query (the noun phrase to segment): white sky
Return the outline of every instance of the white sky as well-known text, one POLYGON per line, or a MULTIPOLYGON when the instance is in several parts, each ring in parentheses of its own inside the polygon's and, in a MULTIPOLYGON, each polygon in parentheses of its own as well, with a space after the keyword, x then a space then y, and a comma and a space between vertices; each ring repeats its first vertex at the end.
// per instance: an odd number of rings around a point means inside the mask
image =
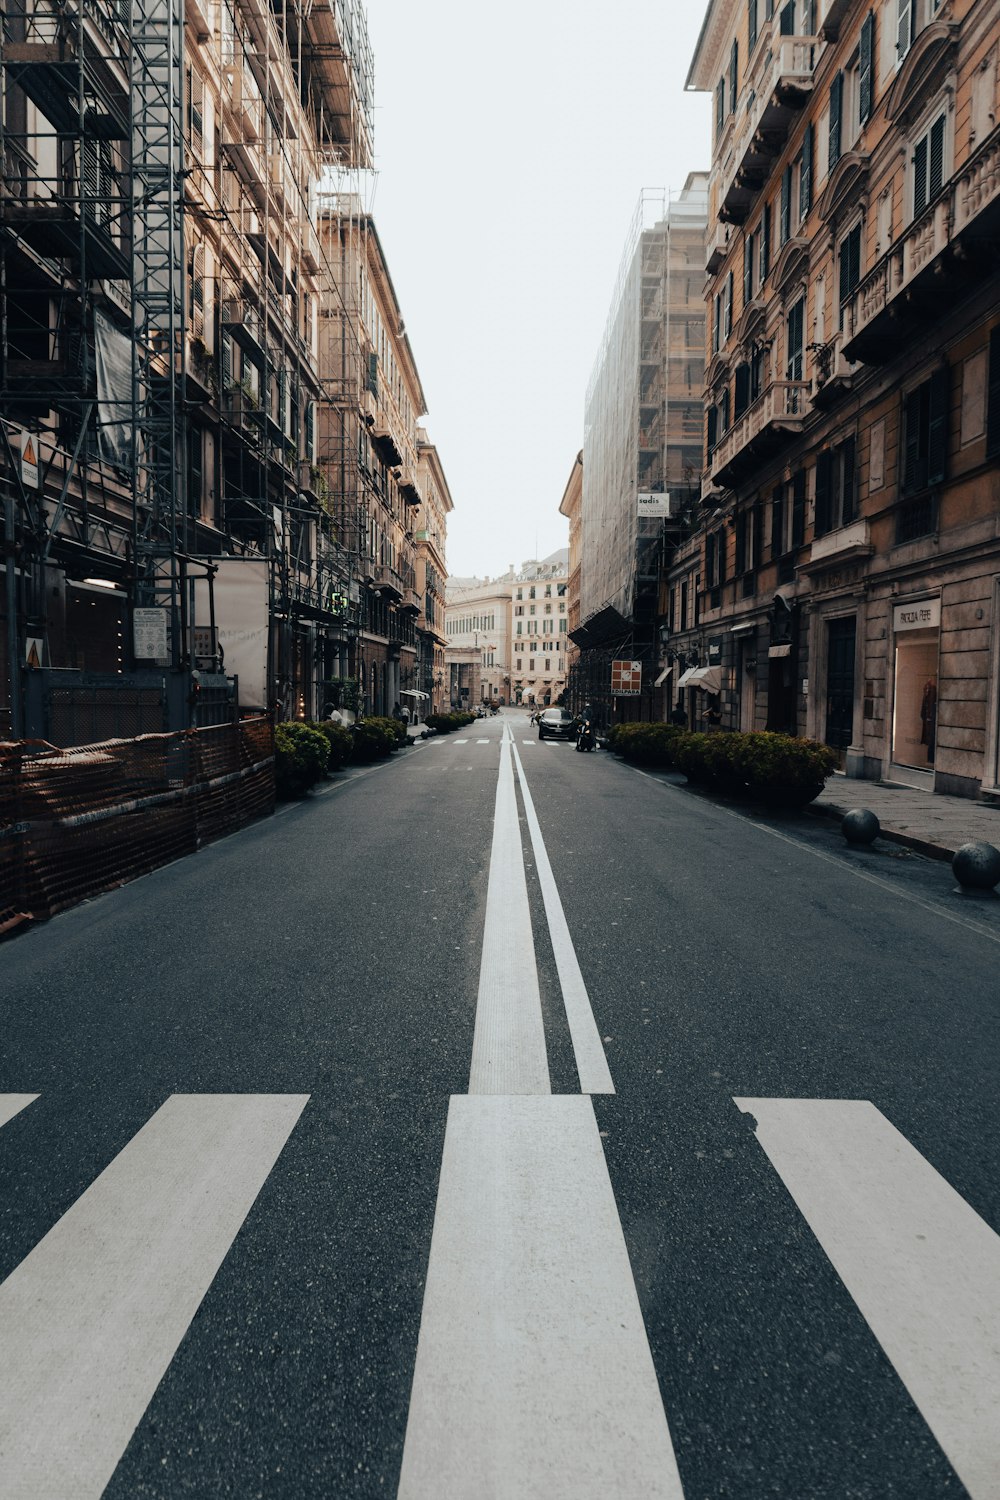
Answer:
POLYGON ((438 448, 455 504, 448 526, 448 573, 491 575, 567 544, 567 529, 557 509, 576 454, 582 448, 584 394, 605 322, 628 228, 642 187, 680 189, 689 171, 710 167, 710 99, 683 90, 708 0, 608 0, 536 0, 531 4, 488 5, 477 0, 368 0, 369 29, 375 55, 377 180, 372 205, 428 402, 427 432, 438 448))

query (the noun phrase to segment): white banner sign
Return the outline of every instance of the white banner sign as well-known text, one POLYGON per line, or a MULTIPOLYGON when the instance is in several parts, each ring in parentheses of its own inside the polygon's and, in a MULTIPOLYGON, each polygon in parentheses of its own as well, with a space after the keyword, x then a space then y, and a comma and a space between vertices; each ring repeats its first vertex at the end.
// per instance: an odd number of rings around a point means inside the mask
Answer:
POLYGON ((640 517, 652 519, 662 518, 667 519, 671 518, 673 514, 670 495, 663 493, 639 492, 637 496, 637 510, 640 517))
POLYGON ((893 623, 894 633, 920 629, 935 629, 940 627, 940 598, 917 601, 911 604, 896 605, 893 612, 893 623))
POLYGON ((26 488, 38 489, 40 481, 40 472, 38 450, 38 439, 31 433, 24 431, 21 435, 21 457, 20 464, 22 485, 26 488))
MULTIPOLYGON (((218 645, 221 649, 226 675, 238 675, 240 707, 264 708, 268 703, 267 674, 268 650, 268 564, 265 560, 222 558, 217 561, 217 572, 214 583, 214 609, 218 645)), ((199 578, 196 582, 195 625, 208 624, 210 615, 207 580, 199 578)))

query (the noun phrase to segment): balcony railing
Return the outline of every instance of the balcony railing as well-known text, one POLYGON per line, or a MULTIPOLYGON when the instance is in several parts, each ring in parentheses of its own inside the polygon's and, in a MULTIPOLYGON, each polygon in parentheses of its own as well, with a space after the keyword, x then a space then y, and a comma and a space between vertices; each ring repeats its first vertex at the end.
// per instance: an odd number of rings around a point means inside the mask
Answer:
POLYGON ((789 435, 799 430, 809 409, 809 384, 803 381, 772 382, 762 394, 732 426, 716 447, 711 457, 710 469, 715 482, 728 484, 741 469, 781 443, 789 435))
POLYGON ((854 375, 858 367, 856 363, 848 359, 843 352, 844 332, 839 330, 827 343, 813 348, 813 377, 811 389, 811 403, 818 408, 828 406, 851 388, 854 375))
MULTIPOLYGON (((876 363, 888 358, 903 345, 915 321, 936 315, 947 302, 941 300, 936 272, 948 268, 950 251, 961 236, 973 249, 980 240, 987 247, 1000 226, 1000 132, 998 128, 949 183, 945 189, 863 279, 845 309, 844 352, 848 358, 876 363)), ((974 272, 976 257, 964 257, 957 271, 965 283, 974 272)), ((989 252, 983 263, 992 264, 989 252)))
POLYGON ((746 118, 736 135, 732 151, 722 163, 717 201, 720 216, 732 222, 742 222, 756 193, 763 184, 771 165, 780 153, 795 114, 802 106, 812 89, 817 41, 812 37, 794 37, 780 35, 776 16, 770 44, 762 49, 746 92, 746 118))

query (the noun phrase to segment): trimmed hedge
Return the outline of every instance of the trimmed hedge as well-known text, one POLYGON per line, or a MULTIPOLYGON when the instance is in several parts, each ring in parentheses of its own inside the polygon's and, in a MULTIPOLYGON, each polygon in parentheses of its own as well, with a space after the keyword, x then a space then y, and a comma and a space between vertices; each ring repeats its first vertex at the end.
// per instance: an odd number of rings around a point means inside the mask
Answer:
POLYGON ((747 796, 774 806, 801 807, 814 799, 822 790, 826 779, 836 767, 836 757, 830 747, 811 740, 766 732, 736 733, 690 733, 672 725, 627 723, 615 726, 608 737, 608 747, 630 762, 681 771, 691 782, 734 795, 747 796))
POLYGON ((317 722, 310 722, 310 726, 322 734, 327 740, 329 747, 327 771, 335 771, 341 769, 349 763, 353 752, 353 735, 347 727, 335 721, 326 720, 317 722))
POLYGON ((357 721, 353 729, 354 743, 353 760, 365 762, 388 757, 398 745, 396 721, 376 716, 357 721))
POLYGON ((305 795, 324 775, 329 761, 329 745, 326 736, 308 724, 298 722, 278 723, 275 728, 276 795, 285 800, 305 795))
POLYGON ((474 722, 475 714, 461 712, 443 714, 429 714, 425 721, 427 727, 443 734, 447 734, 464 727, 474 722))

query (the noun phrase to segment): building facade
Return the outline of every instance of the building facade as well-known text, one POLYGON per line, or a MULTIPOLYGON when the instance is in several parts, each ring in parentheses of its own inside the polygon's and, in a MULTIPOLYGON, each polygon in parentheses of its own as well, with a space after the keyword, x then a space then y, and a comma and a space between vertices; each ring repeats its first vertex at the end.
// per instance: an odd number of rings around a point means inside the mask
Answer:
POLYGON ((446 665, 446 582, 447 578, 446 549, 447 516, 454 507, 438 452, 421 427, 417 431, 419 507, 414 517, 415 531, 417 593, 421 603, 421 611, 416 620, 417 648, 417 693, 410 698, 410 705, 421 719, 428 712, 445 712, 450 704, 450 687, 446 665))
POLYGON ((372 164, 373 66, 361 0, 262 9, 246 0, 154 0, 124 8, 90 0, 70 9, 44 0, 18 0, 0 34, 0 483, 7 546, 0 564, 0 736, 36 736, 63 743, 186 725, 241 707, 309 717, 351 697, 385 710, 420 673, 413 519, 420 503, 416 425, 424 400, 374 224, 358 207, 357 187, 372 164))
POLYGON ((511 702, 537 707, 549 706, 563 697, 567 684, 569 635, 568 592, 569 586, 568 553, 564 549, 542 562, 525 563, 517 577, 509 585, 510 618, 511 702))
POLYGON ((570 678, 570 700, 575 709, 588 700, 607 724, 616 716, 660 717, 661 689, 654 689, 659 659, 660 577, 676 536, 685 528, 697 499, 701 459, 702 395, 705 357, 704 252, 708 207, 708 174, 692 173, 678 195, 644 194, 631 227, 606 327, 587 393, 580 510, 579 622, 572 629, 578 653, 570 678), (611 662, 623 658, 642 663, 643 690, 637 697, 612 701, 611 662))
POLYGON ((572 639, 572 632, 580 625, 580 584, 582 568, 581 510, 583 491, 583 451, 577 454, 558 509, 567 520, 569 528, 569 557, 566 601, 567 629, 566 669, 568 680, 578 662, 579 648, 572 639))
POLYGON ((449 702, 452 709, 471 709, 482 703, 510 701, 510 665, 509 648, 511 602, 509 576, 498 579, 464 579, 448 580, 446 630, 448 640, 446 662, 449 675, 449 702))
POLYGON ((724 724, 806 733, 837 748, 846 772, 973 796, 997 790, 1000 653, 1000 475, 1000 283, 992 250, 1000 217, 1000 132, 997 128, 1000 5, 943 0, 797 1, 773 13, 770 3, 712 0, 688 82, 715 95, 715 121, 708 256, 711 348, 706 384, 707 426, 700 534, 677 554, 669 576, 676 667, 718 666, 724 724))

